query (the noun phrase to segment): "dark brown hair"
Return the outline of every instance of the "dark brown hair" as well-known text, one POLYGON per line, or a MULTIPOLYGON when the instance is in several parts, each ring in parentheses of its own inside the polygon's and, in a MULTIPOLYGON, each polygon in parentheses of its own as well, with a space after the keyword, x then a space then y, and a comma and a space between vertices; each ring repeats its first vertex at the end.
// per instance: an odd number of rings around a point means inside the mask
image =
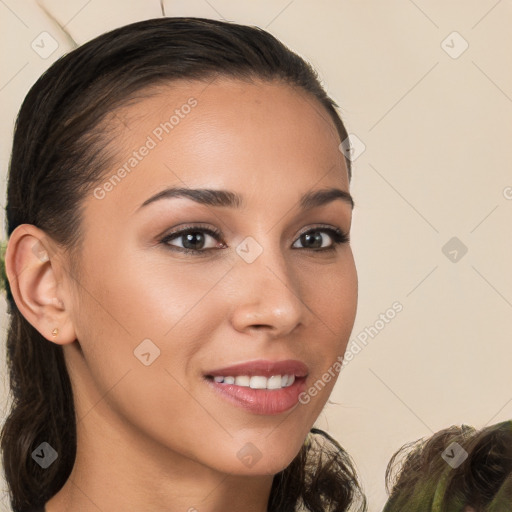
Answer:
MULTIPOLYGON (((333 123, 341 142, 347 138, 347 132, 336 110, 337 105, 324 91, 313 68, 269 33, 259 28, 201 18, 160 18, 134 23, 101 35, 57 60, 37 81, 26 96, 17 118, 8 178, 7 207, 8 236, 22 223, 32 224, 41 229, 70 255, 72 277, 76 278, 79 268, 75 264, 82 240, 81 211, 83 199, 104 176, 113 158, 108 147, 117 132, 108 130, 106 121, 121 107, 144 96, 154 86, 170 86, 179 79, 208 81, 218 77, 282 82, 305 92, 328 122, 333 123)), ((70 475, 76 455, 76 426, 73 396, 61 346, 45 339, 21 314, 6 283, 10 321, 7 340, 7 360, 13 405, 1 432, 2 461, 14 512, 42 505, 58 492, 70 475), (58 460, 44 470, 32 460, 31 452, 45 440, 58 452, 58 460)), ((325 432, 313 429, 305 445, 290 465, 274 477, 268 511, 291 512, 301 505, 311 512, 344 511, 358 502, 365 511, 366 505, 350 456, 325 432)), ((350 160, 346 159, 350 180, 351 174, 350 160)))
POLYGON ((388 465, 386 473, 386 486, 390 497, 383 512, 464 512, 468 510, 476 512, 503 512, 512 510, 512 419, 478 430, 467 425, 455 426, 442 430, 427 439, 423 438, 405 445, 394 454, 388 465))

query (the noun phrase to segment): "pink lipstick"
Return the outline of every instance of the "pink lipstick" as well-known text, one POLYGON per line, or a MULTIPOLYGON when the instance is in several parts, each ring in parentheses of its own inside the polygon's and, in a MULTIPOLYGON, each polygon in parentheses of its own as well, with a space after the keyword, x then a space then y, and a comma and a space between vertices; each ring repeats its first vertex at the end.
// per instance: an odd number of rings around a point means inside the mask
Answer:
POLYGON ((275 415, 288 411, 298 403, 298 397, 305 389, 305 381, 308 374, 308 367, 303 363, 296 360, 271 361, 266 360, 258 360, 209 371, 205 374, 206 379, 215 392, 225 399, 236 405, 256 414, 267 415, 275 415))

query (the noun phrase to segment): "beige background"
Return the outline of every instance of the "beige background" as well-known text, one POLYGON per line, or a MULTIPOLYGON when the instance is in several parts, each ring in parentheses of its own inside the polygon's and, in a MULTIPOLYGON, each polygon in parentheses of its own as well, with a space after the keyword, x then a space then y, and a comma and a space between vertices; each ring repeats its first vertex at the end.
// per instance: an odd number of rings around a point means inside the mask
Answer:
MULTIPOLYGON (((417 0, 269 1, 197 0, 189 1, 164 1, 165 15, 202 16, 258 25, 268 30, 315 65, 329 93, 338 101, 347 129, 366 146, 354 162, 352 189, 355 201, 352 241, 360 282, 358 313, 352 339, 375 325, 366 345, 341 372, 340 380, 317 425, 333 434, 355 458, 369 499, 370 512, 380 511, 385 501, 384 471, 391 454, 405 443, 451 425, 465 423, 480 427, 512 417, 512 324, 511 222, 512 218, 512 69, 511 62, 512 38, 512 2, 504 0, 454 0, 450 2, 417 0), (383 327, 375 321, 397 300, 404 310, 383 327), (442 248, 454 236, 460 245, 442 248), (460 243, 468 248, 463 257, 460 243)), ((54 0, 43 2, 47 13, 33 0, 0 2, 2 69, 0 76, 1 128, 1 205, 5 207, 5 184, 14 117, 31 83, 60 55, 101 32, 132 21, 162 15, 159 1, 54 0), (30 47, 45 30, 59 44, 54 53, 43 58, 30 47)), ((6 330, 5 298, 1 297, 2 349, 6 330)), ((7 394, 3 392, 3 410, 7 407, 7 394)), ((9 511, 5 497, 0 507, 9 511)))

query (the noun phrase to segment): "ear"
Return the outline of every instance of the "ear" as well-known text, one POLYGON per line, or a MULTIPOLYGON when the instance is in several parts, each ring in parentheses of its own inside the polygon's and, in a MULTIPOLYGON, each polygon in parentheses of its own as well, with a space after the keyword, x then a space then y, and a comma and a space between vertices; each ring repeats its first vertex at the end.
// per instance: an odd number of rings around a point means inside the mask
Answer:
POLYGON ((65 285, 64 279, 67 273, 55 244, 47 234, 32 224, 22 224, 13 231, 9 238, 5 258, 6 273, 13 297, 19 310, 26 320, 48 340, 62 345, 71 343, 76 340, 76 336, 70 313, 71 301, 71 296, 65 285), (59 330, 57 335, 52 334, 55 328, 59 330))

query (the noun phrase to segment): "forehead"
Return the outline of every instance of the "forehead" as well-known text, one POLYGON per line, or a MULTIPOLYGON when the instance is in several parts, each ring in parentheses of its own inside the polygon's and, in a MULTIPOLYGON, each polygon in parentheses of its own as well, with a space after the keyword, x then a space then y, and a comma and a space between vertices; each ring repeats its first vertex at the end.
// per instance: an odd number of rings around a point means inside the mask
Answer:
MULTIPOLYGON (((257 149, 265 143, 271 148, 279 143, 296 141, 289 148, 293 150, 299 141, 306 143, 302 153, 324 152, 327 148, 332 155, 341 157, 338 147, 340 140, 334 123, 326 110, 316 97, 300 88, 279 81, 241 80, 219 76, 212 81, 175 81, 168 85, 155 86, 142 91, 126 107, 116 110, 112 115, 114 123, 121 122, 122 138, 132 146, 136 144, 142 134, 148 134, 157 139, 157 143, 168 145, 174 142, 182 144, 188 139, 193 143, 225 140, 229 138, 249 139, 257 149)), ((196 152, 201 148, 195 147, 196 152)))
POLYGON ((104 176, 103 183, 112 182, 106 198, 117 207, 126 205, 131 211, 148 196, 165 186, 196 186, 230 189, 244 195, 265 192, 270 202, 269 191, 281 191, 297 189, 301 194, 317 185, 335 185, 348 191, 348 175, 343 155, 339 150, 340 139, 334 124, 326 110, 314 96, 304 91, 281 82, 244 81, 218 77, 214 82, 194 81, 182 81, 144 91, 135 101, 116 111, 112 117, 117 135, 113 142, 114 163, 104 176))

